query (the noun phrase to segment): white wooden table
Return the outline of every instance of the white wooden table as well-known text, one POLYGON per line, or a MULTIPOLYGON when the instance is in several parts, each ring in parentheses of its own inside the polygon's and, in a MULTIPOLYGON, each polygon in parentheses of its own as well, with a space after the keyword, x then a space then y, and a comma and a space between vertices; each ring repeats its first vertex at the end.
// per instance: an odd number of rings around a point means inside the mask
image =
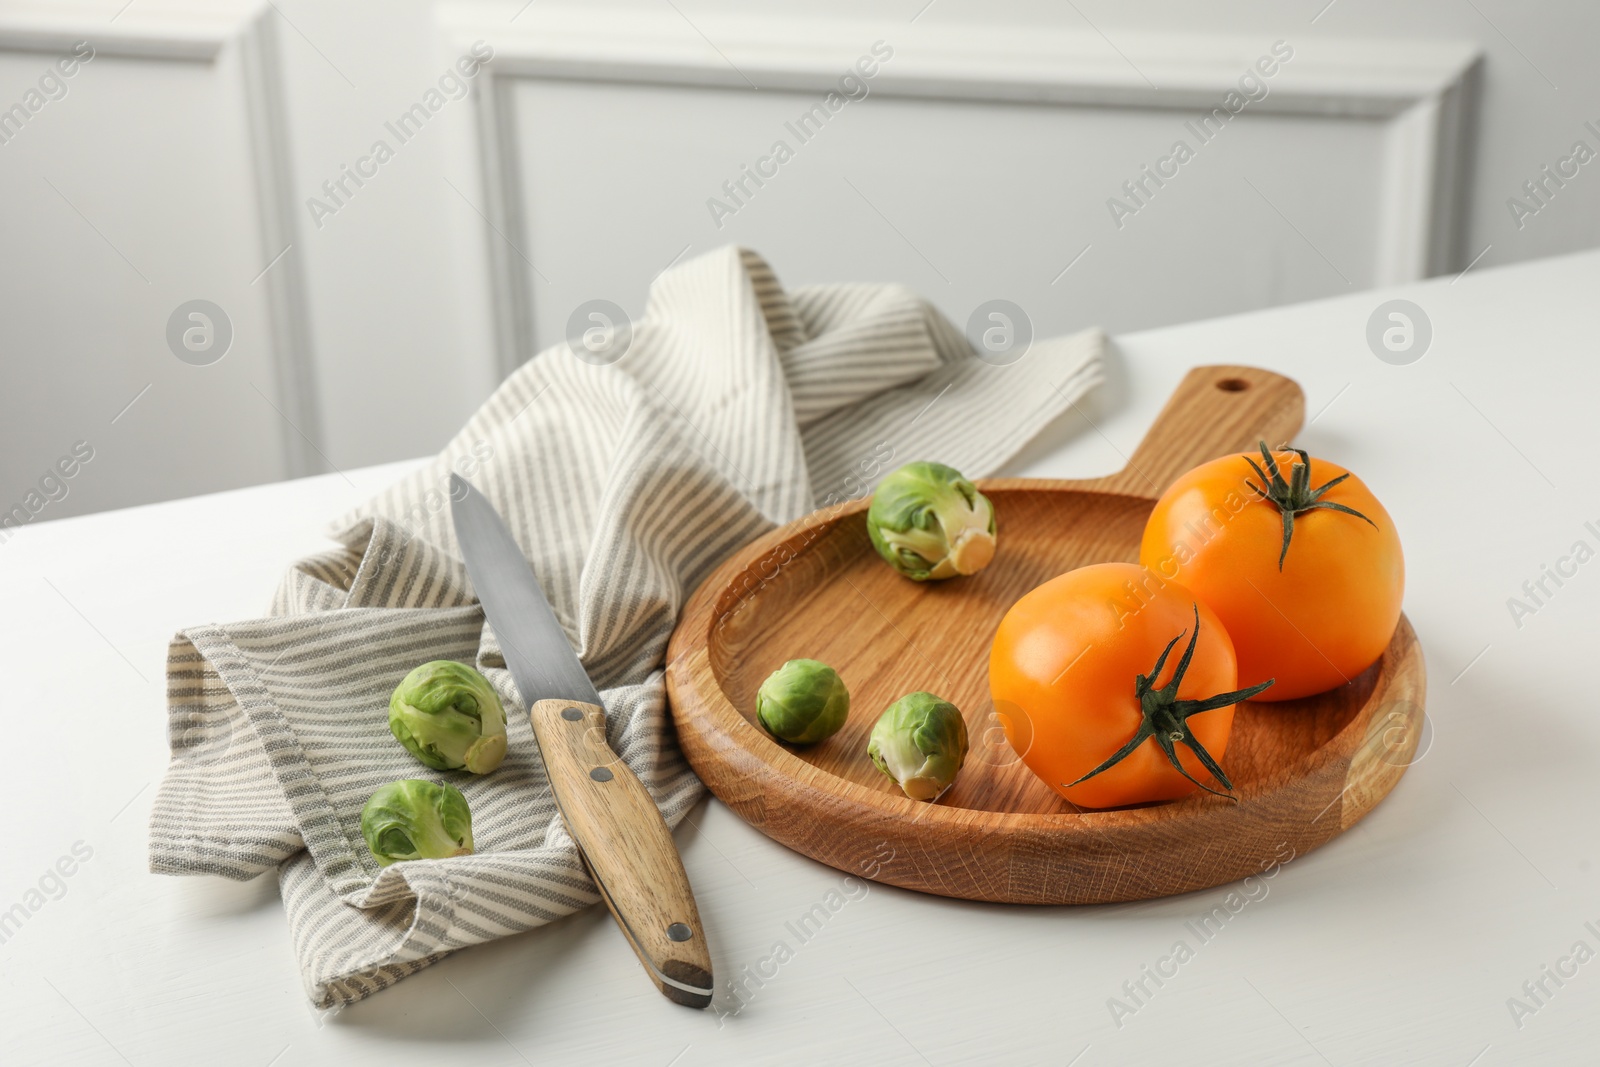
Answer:
POLYGON ((272 877, 244 885, 146 874, 144 826, 166 757, 162 677, 165 642, 180 625, 257 616, 290 561, 320 546, 323 521, 409 468, 403 464, 32 526, 0 546, 0 734, 6 765, 0 812, 0 913, 12 916, 0 947, 0 1063, 289 1064, 804 1063, 1290 1064, 1594 1062, 1600 1026, 1600 875, 1594 868, 1600 795, 1600 707, 1595 700, 1600 562, 1559 563, 1569 573, 1518 626, 1506 603, 1583 541, 1600 549, 1595 294, 1600 291, 1600 253, 1122 337, 1112 382, 1091 405, 1032 447, 1014 473, 1085 477, 1118 468, 1186 367, 1205 362, 1256 363, 1297 377, 1309 397, 1304 446, 1359 471, 1394 514, 1408 552, 1407 608, 1428 654, 1432 745, 1387 801, 1350 833, 1292 863, 1206 943, 1185 924, 1221 902, 1225 889, 1108 908, 1022 908, 955 902, 874 885, 802 944, 787 926, 842 883, 842 875, 776 846, 711 800, 678 833, 723 981, 760 966, 768 974, 736 1015, 678 1009, 652 990, 608 916, 596 909, 496 945, 470 949, 334 1017, 312 1012, 302 991, 272 877), (1432 320, 1432 348, 1411 366, 1380 362, 1364 339, 1370 313, 1395 294, 1414 300, 1432 320), (1182 939, 1195 955, 1117 1026, 1107 1002, 1182 939), (781 940, 794 952, 779 968, 761 964, 781 940))

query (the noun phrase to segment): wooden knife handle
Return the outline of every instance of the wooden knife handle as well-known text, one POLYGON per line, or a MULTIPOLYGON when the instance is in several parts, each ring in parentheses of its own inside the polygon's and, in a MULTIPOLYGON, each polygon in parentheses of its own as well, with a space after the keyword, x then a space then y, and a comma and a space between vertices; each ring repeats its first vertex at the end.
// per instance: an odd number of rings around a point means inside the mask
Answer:
POLYGON ((714 988, 709 952, 689 880, 670 831, 642 782, 607 744, 605 710, 596 705, 563 700, 537 701, 530 710, 531 724, 542 751, 548 777, 563 819, 606 903, 657 988, 671 1001, 697 1008, 709 1006, 714 988))

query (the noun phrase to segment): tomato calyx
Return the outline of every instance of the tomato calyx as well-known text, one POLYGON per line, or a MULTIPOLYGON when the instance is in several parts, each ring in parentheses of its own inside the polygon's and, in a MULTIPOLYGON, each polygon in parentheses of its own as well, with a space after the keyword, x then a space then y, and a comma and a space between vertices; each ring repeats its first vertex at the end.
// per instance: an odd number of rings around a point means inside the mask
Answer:
POLYGON ((1176 770, 1197 786, 1215 795, 1233 799, 1231 782, 1213 757, 1187 727, 1187 719, 1200 713, 1234 705, 1260 693, 1275 683, 1273 679, 1240 690, 1219 694, 1199 700, 1177 699, 1177 692, 1194 654, 1199 632, 1198 610, 1195 606, 1193 631, 1181 632, 1168 643, 1149 674, 1136 675, 1135 692, 1140 702, 1142 719, 1132 738, 1107 760, 1072 783, 1063 784, 1066 789, 1075 786, 1119 763, 1148 739, 1153 738, 1176 770), (1218 783, 1231 792, 1221 792, 1195 779, 1182 765, 1174 747, 1180 743, 1191 751, 1218 783), (1167 686, 1155 689, 1155 684, 1171 652, 1187 632, 1190 639, 1167 686))
POLYGON ((1287 449, 1299 457, 1299 462, 1292 464, 1289 480, 1285 480, 1271 451, 1264 440, 1258 443, 1266 471, 1249 456, 1244 457, 1264 484, 1259 487, 1246 478, 1245 485, 1281 511, 1283 526, 1283 540, 1278 563, 1281 572, 1291 541, 1295 516, 1305 512, 1318 509, 1332 510, 1354 516, 1377 528, 1375 523, 1365 515, 1347 506, 1321 499, 1328 491, 1351 476, 1347 472, 1314 489, 1310 485, 1310 456, 1303 449, 1287 449))

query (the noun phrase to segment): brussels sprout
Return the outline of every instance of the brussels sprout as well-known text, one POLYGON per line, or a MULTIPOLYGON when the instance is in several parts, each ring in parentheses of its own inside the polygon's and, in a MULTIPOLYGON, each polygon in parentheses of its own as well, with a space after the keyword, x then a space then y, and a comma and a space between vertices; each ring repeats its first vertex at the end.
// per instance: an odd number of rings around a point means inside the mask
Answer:
POLYGON ((425 663, 411 671, 394 691, 390 699, 389 724, 392 733, 419 761, 436 770, 466 769, 477 774, 487 774, 498 767, 506 754, 507 741, 504 710, 496 693, 485 677, 472 668, 456 661, 439 660, 425 663))
POLYGON ((989 500, 955 469, 933 462, 913 462, 889 474, 876 488, 867 516, 868 533, 879 554, 900 573, 915 580, 943 579, 977 573, 991 561, 996 549, 996 526, 994 510, 989 500))
POLYGON ((952 704, 928 692, 916 692, 902 697, 883 712, 871 733, 867 751, 876 766, 899 785, 909 798, 926 801, 934 801, 951 785, 962 765, 968 748, 968 735, 961 712, 952 704))
POLYGON ((470 808, 459 790, 448 784, 412 779, 393 782, 378 789, 368 800, 361 814, 361 831, 374 858, 383 866, 406 860, 438 859, 471 854, 473 850, 470 808))
POLYGON ((821 741, 837 732, 848 718, 849 693, 841 678, 830 666, 811 659, 795 659, 787 662, 765 680, 758 691, 756 700, 757 718, 766 730, 780 740, 796 744, 808 744, 821 741))

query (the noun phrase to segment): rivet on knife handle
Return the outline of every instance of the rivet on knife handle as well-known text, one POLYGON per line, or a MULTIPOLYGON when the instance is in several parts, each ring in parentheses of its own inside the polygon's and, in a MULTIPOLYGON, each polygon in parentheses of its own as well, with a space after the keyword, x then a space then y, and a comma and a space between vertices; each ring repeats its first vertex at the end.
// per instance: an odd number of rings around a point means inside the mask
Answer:
POLYGON ((605 901, 653 981, 667 998, 692 1007, 708 1006, 714 993, 710 956, 689 881, 667 825, 642 782, 606 743, 604 710, 596 705, 566 700, 542 700, 533 704, 529 717, 542 752, 548 777, 570 835, 582 844, 583 857, 605 901))

